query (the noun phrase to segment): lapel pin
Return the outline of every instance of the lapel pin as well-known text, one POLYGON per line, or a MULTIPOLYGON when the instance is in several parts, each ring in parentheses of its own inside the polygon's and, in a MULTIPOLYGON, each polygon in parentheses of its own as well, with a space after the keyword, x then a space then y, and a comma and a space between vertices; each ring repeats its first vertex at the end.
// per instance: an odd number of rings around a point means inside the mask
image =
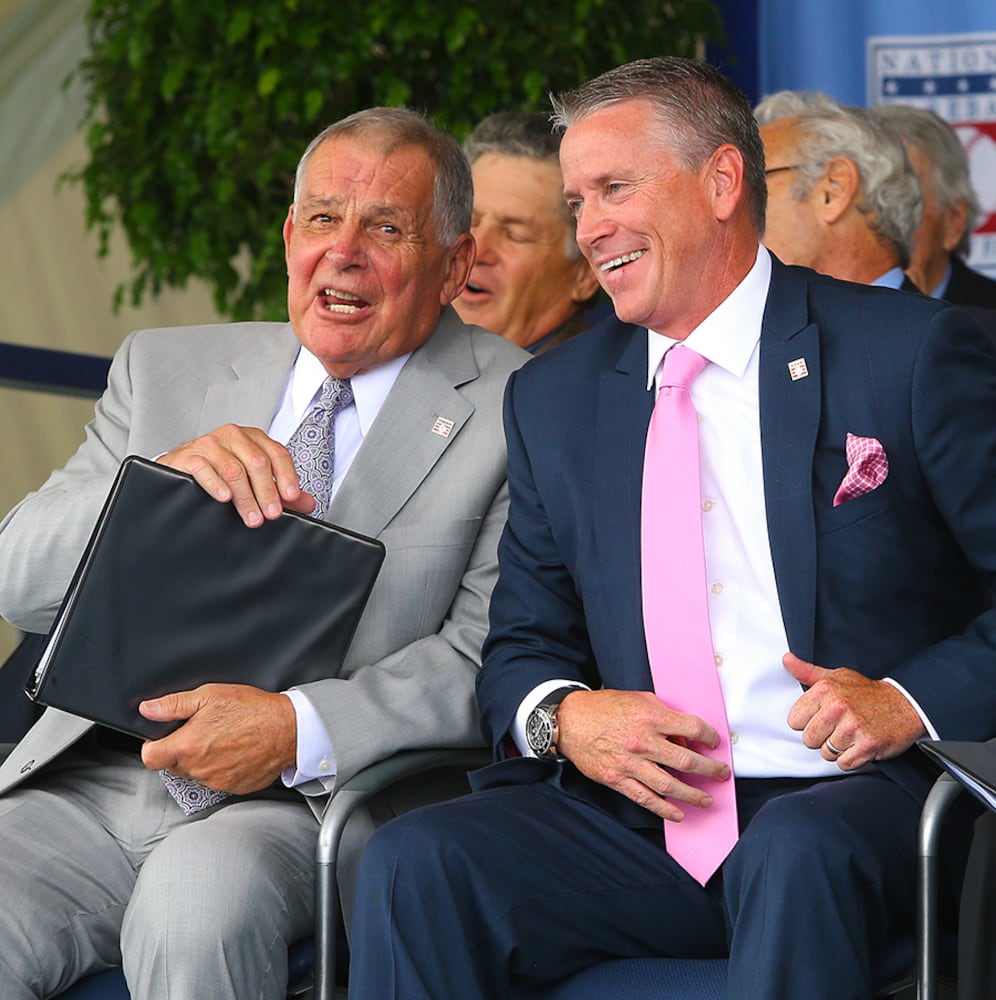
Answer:
POLYGON ((436 419, 431 432, 444 438, 448 438, 454 426, 454 421, 440 417, 436 419))
POLYGON ((788 363, 788 368, 790 376, 793 381, 797 381, 808 376, 809 372, 805 358, 798 358, 788 363))

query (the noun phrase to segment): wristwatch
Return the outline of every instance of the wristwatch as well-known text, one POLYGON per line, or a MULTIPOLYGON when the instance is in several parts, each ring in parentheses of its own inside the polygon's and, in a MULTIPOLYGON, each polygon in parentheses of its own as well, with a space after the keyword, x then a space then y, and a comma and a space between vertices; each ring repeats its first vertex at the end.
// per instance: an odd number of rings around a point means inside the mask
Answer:
POLYGON ((563 759, 558 753, 559 729, 557 719, 557 714, 560 704, 567 695, 583 688, 572 686, 556 689, 544 697, 542 701, 530 711, 525 724, 525 736, 529 750, 538 757, 559 760, 563 759))

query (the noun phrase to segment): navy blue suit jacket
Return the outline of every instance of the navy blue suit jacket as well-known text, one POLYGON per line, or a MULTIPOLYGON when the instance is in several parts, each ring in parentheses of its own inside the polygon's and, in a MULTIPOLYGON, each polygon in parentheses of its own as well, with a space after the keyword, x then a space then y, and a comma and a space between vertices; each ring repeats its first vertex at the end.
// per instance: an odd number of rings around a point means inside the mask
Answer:
MULTIPOLYGON (((990 341, 965 313, 926 297, 841 282, 774 262, 760 341, 760 420, 768 533, 782 614, 791 652, 825 667, 852 667, 874 678, 893 676, 918 701, 944 738, 974 740, 996 736, 996 617, 989 594, 996 580, 996 358, 990 341), (834 508, 832 498, 846 471, 846 433, 879 439, 889 458, 889 476, 879 488, 834 508), (788 363, 803 358, 809 375, 793 381, 788 363)), ((477 687, 484 727, 500 757, 521 698, 544 679, 571 678, 595 687, 652 690, 642 622, 640 575, 640 501, 644 443, 653 402, 647 387, 646 332, 612 319, 516 372, 507 386, 505 412, 511 508, 500 550, 500 578, 491 603, 491 630, 477 687)), ((633 825, 660 821, 569 767, 511 759, 488 770, 479 783, 535 780, 538 767, 572 793, 599 802, 633 825)), ((923 794, 931 778, 919 754, 910 751, 890 766, 890 773, 916 794, 923 794)))

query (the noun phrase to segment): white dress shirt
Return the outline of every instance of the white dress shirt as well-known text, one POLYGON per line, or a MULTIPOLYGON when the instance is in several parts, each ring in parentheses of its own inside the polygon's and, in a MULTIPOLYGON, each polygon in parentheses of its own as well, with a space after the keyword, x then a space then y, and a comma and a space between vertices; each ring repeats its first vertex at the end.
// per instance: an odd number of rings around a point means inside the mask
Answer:
MULTIPOLYGON (((364 373, 353 376, 350 381, 354 398, 352 403, 337 413, 334 419, 335 446, 332 496, 334 497, 354 458, 410 354, 406 354, 364 373)), ((297 752, 296 767, 286 769, 282 775, 283 784, 292 787, 317 779, 325 790, 330 791, 336 774, 336 764, 330 736, 310 700, 298 689, 293 688, 284 692, 292 702, 297 720, 297 752)), ((269 436, 285 445, 307 413, 317 401, 321 386, 328 374, 318 358, 302 346, 292 369, 282 398, 269 428, 269 436)))
MULTIPOLYGON (((709 613, 714 651, 729 722, 735 775, 743 777, 815 777, 841 775, 839 768, 802 743, 801 735, 786 724, 789 711, 801 694, 800 684, 782 667, 781 658, 789 650, 780 609, 768 539, 763 480, 758 387, 760 330, 771 276, 771 255, 760 247, 754 266, 729 296, 682 342, 710 362, 691 386, 691 398, 699 419, 702 487, 703 532, 709 593, 709 613)), ((527 753, 524 731, 527 714, 551 690, 566 685, 562 680, 542 683, 525 698, 518 711, 512 735, 520 749, 527 753)), ((659 391, 659 374, 665 352, 678 341, 648 329, 648 389, 659 391)))

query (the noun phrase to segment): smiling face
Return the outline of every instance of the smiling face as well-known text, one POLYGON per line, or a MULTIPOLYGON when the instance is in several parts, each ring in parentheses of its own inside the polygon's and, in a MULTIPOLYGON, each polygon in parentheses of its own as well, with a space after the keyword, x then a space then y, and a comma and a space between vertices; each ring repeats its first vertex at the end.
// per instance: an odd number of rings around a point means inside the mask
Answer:
POLYGON ((584 259, 567 255, 571 237, 570 224, 564 213, 561 172, 557 163, 525 156, 484 153, 473 162, 474 202, 472 233, 477 244, 477 257, 466 289, 453 303, 464 322, 478 324, 526 348, 564 324, 597 289, 597 281, 584 259))
POLYGON ((757 242, 742 196, 742 157, 732 146, 720 146, 698 170, 689 170, 665 143, 651 105, 641 98, 613 104, 583 116, 566 130, 560 152, 566 197, 577 219, 577 242, 609 295, 619 318, 681 340, 704 319, 743 278, 756 256, 757 242))
POLYGON ((306 165, 297 201, 284 224, 289 316, 299 340, 322 360, 328 372, 342 379, 370 369, 417 348, 432 334, 441 309, 461 291, 473 260, 473 241, 464 233, 450 249, 440 245, 432 215, 435 169, 428 155, 414 144, 388 150, 374 137, 343 136, 326 141, 314 151, 306 165))

